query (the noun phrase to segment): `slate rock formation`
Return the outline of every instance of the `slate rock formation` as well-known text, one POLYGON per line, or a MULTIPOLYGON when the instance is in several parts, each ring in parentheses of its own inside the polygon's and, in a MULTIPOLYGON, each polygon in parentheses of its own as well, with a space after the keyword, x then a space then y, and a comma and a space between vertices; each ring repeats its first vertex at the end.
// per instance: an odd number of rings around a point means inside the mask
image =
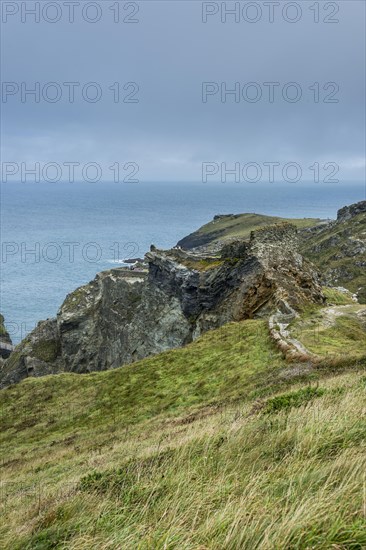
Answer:
POLYGON ((4 318, 2 314, 0 314, 0 359, 5 359, 9 357, 13 349, 12 341, 11 340, 10 336, 5 327, 4 320, 4 318))
POLYGON ((338 211, 336 220, 330 223, 317 226, 301 233, 302 239, 301 250, 302 254, 315 264, 322 274, 322 282, 326 285, 346 287, 350 291, 356 295, 360 303, 366 303, 366 201, 362 201, 343 208, 338 211))
POLYGON ((30 376, 38 376, 65 371, 83 373, 114 368, 160 352, 187 344, 208 330, 219 327, 227 322, 268 315, 286 303, 295 309, 305 302, 320 303, 324 302, 317 270, 298 253, 297 229, 293 225, 283 223, 252 232, 249 241, 238 240, 223 248, 219 257, 184 252, 178 248, 164 251, 152 247, 145 257, 146 269, 134 271, 124 268, 114 269, 98 274, 93 281, 69 294, 59 310, 57 318, 41 322, 17 347, 0 371, 0 388, 30 376))

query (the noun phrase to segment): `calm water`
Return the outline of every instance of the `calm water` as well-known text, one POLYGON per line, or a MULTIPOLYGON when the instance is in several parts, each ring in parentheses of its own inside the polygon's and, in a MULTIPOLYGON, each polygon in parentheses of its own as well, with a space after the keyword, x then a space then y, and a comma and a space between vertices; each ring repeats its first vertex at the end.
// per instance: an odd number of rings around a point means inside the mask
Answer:
POLYGON ((115 184, 18 184, 1 184, 1 232, 2 248, 1 299, 0 310, 5 316, 13 341, 17 342, 41 320, 55 315, 66 294, 94 277, 97 272, 107 269, 128 257, 143 256, 152 243, 161 248, 171 247, 180 239, 219 213, 255 212, 290 217, 307 217, 334 218, 339 207, 365 199, 365 184, 243 184, 169 184, 165 183, 115 184))

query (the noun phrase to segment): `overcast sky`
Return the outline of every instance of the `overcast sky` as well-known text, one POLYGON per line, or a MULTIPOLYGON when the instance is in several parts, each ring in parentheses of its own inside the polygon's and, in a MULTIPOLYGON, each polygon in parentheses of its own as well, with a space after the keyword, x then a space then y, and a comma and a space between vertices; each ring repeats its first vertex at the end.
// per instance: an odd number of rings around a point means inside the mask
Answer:
MULTIPOLYGON (((319 2, 319 23, 315 23, 314 2, 299 1, 302 12, 299 22, 284 21, 282 11, 285 1, 274 7, 274 21, 269 23, 269 7, 262 2, 254 2, 237 24, 229 14, 226 23, 222 23, 220 11, 208 16, 205 24, 202 20, 202 11, 216 11, 222 2, 203 4, 199 1, 138 1, 139 11, 134 15, 134 3, 121 2, 120 18, 137 19, 137 23, 113 22, 115 2, 104 0, 97 3, 103 15, 93 24, 82 19, 81 12, 82 0, 75 8, 74 23, 69 22, 69 8, 60 0, 61 19, 53 24, 44 19, 56 17, 53 6, 36 24, 33 16, 20 13, 21 3, 3 2, 2 45, 2 77, 8 96, 2 96, 2 161, 34 163, 95 162, 107 167, 115 163, 135 162, 140 166, 139 179, 146 181, 201 181, 202 162, 231 163, 297 162, 305 169, 315 162, 340 164, 340 180, 363 180, 365 176, 365 6, 364 1, 319 2), (21 82, 28 88, 56 81, 62 90, 61 100, 52 104, 41 97, 38 104, 30 94, 21 102, 21 82), (96 82, 104 94, 99 102, 91 103, 82 98, 81 90, 88 82, 96 82), (226 95, 226 102, 221 101, 219 89, 222 83, 229 89, 233 88, 239 82, 241 95, 237 103, 234 95, 226 95), (107 89, 116 82, 120 83, 121 100, 130 93, 130 99, 138 99, 137 103, 114 102, 114 91, 107 89), (79 82, 81 87, 75 87, 75 103, 69 103, 69 89, 63 82, 79 82), (209 88, 213 92, 202 101, 202 82, 218 83, 209 88), (273 103, 268 100, 269 88, 264 82, 276 82, 273 103), (290 82, 297 82, 297 88, 287 87, 288 101, 282 97, 283 86, 290 82), (300 88, 303 97, 297 102, 290 101, 300 88), (249 101, 259 89, 263 97, 256 102, 249 101), (140 90, 133 95, 136 84, 122 90, 127 82, 135 82, 140 90), (314 102, 317 92, 315 82, 319 82, 319 102, 314 102), (339 23, 325 23, 324 19, 339 19, 339 23), (248 82, 255 82, 257 86, 245 87, 248 82), (11 15, 15 5, 19 12, 11 15), (258 22, 245 21, 258 17, 258 22)), ((297 17, 294 7, 284 13, 288 20, 297 17)), ((92 5, 86 15, 92 20, 97 12, 92 5)), ((45 93, 52 99, 57 88, 47 88, 45 93)), ((85 91, 93 96, 95 89, 90 87, 85 91)))

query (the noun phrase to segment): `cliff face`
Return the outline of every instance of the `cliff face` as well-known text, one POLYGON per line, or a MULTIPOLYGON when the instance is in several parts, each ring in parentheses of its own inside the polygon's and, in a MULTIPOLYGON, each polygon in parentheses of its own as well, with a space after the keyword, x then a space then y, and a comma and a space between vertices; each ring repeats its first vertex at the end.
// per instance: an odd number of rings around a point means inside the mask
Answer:
POLYGON ((302 239, 301 252, 315 264, 322 273, 323 282, 328 285, 343 286, 357 295, 358 300, 362 303, 366 303, 366 200, 343 208, 338 211, 337 220, 329 224, 315 227, 302 233, 302 239))
MULTIPOLYGON (((322 274, 322 282, 326 285, 343 286, 356 295, 360 302, 366 303, 366 200, 340 208, 337 214, 337 219, 333 221, 308 218, 289 220, 296 225, 299 231, 300 251, 304 257, 312 261, 322 274)), ((245 240, 249 238, 250 231, 265 226, 271 223, 279 223, 281 219, 255 214, 218 215, 210 222, 191 234, 179 241, 178 245, 187 250, 204 251, 215 251, 235 239, 239 238, 245 240)))
POLYGON ((4 318, 2 314, 0 314, 0 360, 8 358, 13 349, 12 342, 10 336, 5 327, 4 320, 4 318))
POLYGON ((94 280, 67 296, 56 318, 42 322, 17 348, 0 372, 0 388, 28 376, 40 376, 52 372, 71 371, 80 373, 114 368, 171 348, 179 347, 193 340, 206 331, 229 322, 266 314, 288 303, 295 308, 305 301, 322 303, 323 299, 317 271, 299 254, 296 228, 288 224, 281 224, 252 232, 248 242, 236 241, 223 248, 220 258, 187 253, 180 250, 161 251, 154 248, 145 256, 146 270, 136 271, 120 268, 98 274, 94 280))
POLYGON ((341 208, 337 213, 337 222, 347 221, 348 220, 360 214, 366 214, 366 200, 341 208))

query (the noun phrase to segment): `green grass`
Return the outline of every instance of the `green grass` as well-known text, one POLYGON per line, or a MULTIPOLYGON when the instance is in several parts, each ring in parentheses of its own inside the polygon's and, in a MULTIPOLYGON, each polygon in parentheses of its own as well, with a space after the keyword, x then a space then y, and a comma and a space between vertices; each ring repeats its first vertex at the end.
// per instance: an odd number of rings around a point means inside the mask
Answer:
POLYGON ((217 221, 212 221, 197 230, 205 234, 209 234, 213 231, 223 231, 223 237, 229 238, 234 237, 249 237, 251 231, 271 225, 283 222, 293 223, 297 228, 309 228, 320 222, 318 219, 308 218, 299 219, 293 218, 284 218, 272 216, 268 216, 257 214, 246 214, 242 214, 234 218, 223 218, 217 221))
POLYGON ((364 548, 366 544, 365 506, 366 432, 366 363, 349 357, 343 365, 320 365, 308 371, 300 366, 287 364, 271 343, 265 321, 255 320, 229 324, 219 330, 209 332, 194 343, 119 369, 87 375, 64 374, 36 379, 31 378, 0 392, 1 430, 1 455, 0 548, 15 550, 85 549, 249 549, 364 548))
POLYGON ((197 259, 189 258, 180 260, 184 265, 190 269, 195 269, 199 271, 207 271, 207 270, 219 267, 224 264, 224 261, 219 258, 213 258, 197 259))
POLYGON ((251 213, 246 213, 233 216, 229 216, 214 220, 204 225, 187 238, 186 242, 188 246, 183 246, 188 248, 202 244, 215 243, 219 241, 232 240, 236 238, 245 239, 249 238, 251 231, 256 230, 271 225, 284 222, 288 222, 293 224, 300 229, 311 227, 319 223, 319 219, 308 218, 298 219, 269 216, 251 213))
POLYGON ((33 345, 33 350, 34 356, 41 360, 46 362, 50 362, 54 361, 57 357, 58 351, 58 343, 54 340, 42 340, 33 345))
POLYGON ((329 287, 323 287, 323 293, 326 298, 327 303, 337 305, 345 305, 352 304, 354 303, 351 296, 348 294, 344 292, 340 291, 335 288, 329 287))
POLYGON ((296 320, 291 326, 291 335, 300 340, 305 347, 313 353, 325 357, 350 357, 360 358, 366 356, 366 316, 358 314, 365 310, 365 306, 361 306, 353 303, 352 305, 344 305, 340 308, 333 308, 331 307, 323 309, 317 308, 311 309, 299 319, 296 320))
POLYGON ((311 260, 315 264, 326 279, 336 286, 344 286, 353 293, 357 293, 360 302, 366 303, 366 279, 364 263, 366 260, 366 254, 354 251, 354 242, 365 242, 366 228, 366 214, 362 213, 339 224, 333 224, 325 228, 320 232, 304 240, 301 249, 303 255, 311 260))
POLYGON ((285 393, 276 396, 267 400, 264 408, 262 412, 269 414, 275 412, 286 410, 293 408, 301 407, 311 401, 315 398, 323 395, 325 391, 323 388, 313 387, 309 386, 299 390, 285 393))
MULTIPOLYGON (((6 404, 9 415, 4 415, 5 427, 13 425, 13 417, 23 410, 26 414, 27 420, 31 421, 33 415, 40 419, 33 402, 40 400, 40 407, 45 405, 54 411, 54 419, 71 405, 73 417, 79 426, 90 427, 110 422, 115 417, 122 423, 134 424, 161 414, 177 414, 182 410, 196 406, 209 405, 241 395, 245 396, 263 380, 263 385, 270 374, 284 364, 281 355, 273 345, 269 337, 265 321, 247 321, 242 323, 231 323, 220 329, 208 332, 193 344, 180 349, 172 350, 116 370, 87 375, 65 374, 38 379, 31 378, 1 393, 3 408, 6 404)), ((48 433, 52 435, 59 423, 50 426, 48 433)))

